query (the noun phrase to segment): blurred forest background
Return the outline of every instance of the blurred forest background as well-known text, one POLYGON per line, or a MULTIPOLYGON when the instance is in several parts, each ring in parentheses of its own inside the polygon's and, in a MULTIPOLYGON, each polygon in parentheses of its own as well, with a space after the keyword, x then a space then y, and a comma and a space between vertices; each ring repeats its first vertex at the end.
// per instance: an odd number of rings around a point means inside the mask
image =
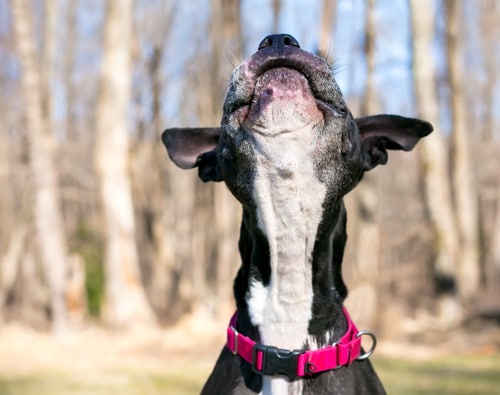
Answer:
POLYGON ((0 5, 0 309, 0 325, 13 322, 61 334, 95 321, 117 329, 138 326, 172 325, 187 314, 199 312, 225 320, 232 308, 232 280, 239 265, 237 245, 241 209, 222 185, 201 184, 195 172, 182 172, 170 163, 158 136, 167 126, 218 126, 225 92, 232 68, 256 50, 264 35, 283 31, 296 37, 304 49, 327 57, 336 67, 338 81, 353 113, 358 116, 384 112, 419 117, 432 122, 436 131, 409 154, 391 153, 388 165, 367 174, 360 186, 347 197, 349 237, 343 272, 350 291, 348 306, 363 325, 387 333, 413 333, 461 326, 479 318, 498 322, 500 315, 500 25, 500 2, 495 0, 317 0, 205 0, 193 1, 115 0, 1 0, 0 5))

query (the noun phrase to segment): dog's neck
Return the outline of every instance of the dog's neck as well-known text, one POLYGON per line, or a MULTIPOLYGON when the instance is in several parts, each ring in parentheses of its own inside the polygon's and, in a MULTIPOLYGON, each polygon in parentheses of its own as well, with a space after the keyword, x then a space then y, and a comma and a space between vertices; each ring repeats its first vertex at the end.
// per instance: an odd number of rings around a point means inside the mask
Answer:
POLYGON ((286 349, 318 348, 332 342, 341 337, 346 327, 341 308, 346 292, 341 276, 341 264, 346 237, 345 226, 345 210, 341 200, 333 204, 326 204, 328 194, 325 185, 315 179, 312 161, 301 160, 299 152, 290 155, 296 163, 269 166, 265 153, 257 158, 261 162, 257 168, 262 170, 254 178, 254 207, 245 207, 240 238, 240 250, 243 263, 235 283, 235 295, 239 309, 247 312, 251 323, 257 330, 260 343, 286 349))

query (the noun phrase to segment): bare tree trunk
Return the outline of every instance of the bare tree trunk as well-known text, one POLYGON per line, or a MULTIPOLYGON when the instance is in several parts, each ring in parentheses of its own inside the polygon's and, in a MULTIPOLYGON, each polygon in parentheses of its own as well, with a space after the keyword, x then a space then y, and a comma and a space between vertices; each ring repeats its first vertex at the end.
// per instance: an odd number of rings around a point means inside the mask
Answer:
POLYGON ((319 38, 318 51, 318 55, 328 60, 330 50, 331 38, 331 32, 333 31, 336 18, 336 11, 337 7, 336 0, 323 0, 323 4, 322 17, 320 27, 319 38))
MULTIPOLYGON (((50 292, 50 300, 52 319, 52 328, 56 333, 63 331, 67 328, 67 309, 65 303, 67 245, 63 228, 63 223, 58 186, 58 176, 55 164, 55 141, 50 129, 50 109, 44 110, 43 106, 44 100, 50 102, 47 97, 43 97, 42 92, 43 86, 36 55, 33 17, 28 2, 24 0, 12 0, 12 9, 15 22, 14 31, 17 42, 19 56, 23 71, 22 78, 22 92, 25 98, 26 124, 28 129, 30 162, 34 185, 34 217, 38 242, 41 258, 50 292)), ((45 43, 48 47, 53 44, 45 43)))
POLYGON ((451 92, 451 105, 453 124, 453 181, 457 222, 459 231, 461 251, 457 277, 459 292, 464 301, 469 301, 478 291, 480 284, 480 273, 478 227, 477 190, 472 178, 471 160, 469 150, 470 142, 468 136, 464 90, 462 83, 464 76, 459 42, 461 38, 459 30, 461 19, 461 2, 453 0, 447 0, 446 4, 447 18, 447 54, 451 92))
POLYGON ((433 58, 435 12, 432 0, 411 0, 411 10, 414 48, 414 76, 419 115, 433 124, 435 131, 420 143, 420 153, 422 158, 424 175, 424 189, 427 207, 435 235, 436 247, 435 274, 437 281, 440 298, 441 317, 444 325, 450 325, 460 318, 461 310, 455 299, 454 292, 456 288, 455 280, 456 263, 459 257, 459 243, 450 190, 450 184, 447 169, 448 158, 445 141, 439 129, 439 105, 436 89, 436 68, 433 58))
MULTIPOLYGON (((215 289, 216 304, 216 313, 227 316, 233 308, 231 295, 233 279, 239 262, 239 258, 237 244, 239 232, 239 223, 241 216, 241 210, 238 203, 223 184, 214 186, 213 197, 214 201, 213 206, 214 213, 213 218, 218 241, 217 252, 215 259, 216 271, 215 283, 211 286, 215 289)), ((232 52, 237 59, 241 59, 242 38, 240 12, 240 0, 222 0, 223 28, 224 36, 214 39, 214 45, 221 45, 232 52), (216 42, 222 39, 223 43, 216 42)), ((216 101, 215 105, 222 105, 216 101)))
MULTIPOLYGON (((150 121, 139 120, 138 128, 142 130, 139 135, 139 140, 134 147, 133 154, 132 179, 138 229, 141 234, 138 238, 138 243, 144 243, 144 248, 141 248, 140 260, 146 271, 145 288, 152 306, 160 319, 172 319, 169 309, 172 295, 168 292, 175 288, 174 279, 176 270, 174 255, 176 248, 174 228, 175 220, 172 216, 174 204, 169 181, 177 178, 172 172, 173 168, 165 156, 165 150, 159 139, 159 135, 165 127, 165 121, 162 117, 162 94, 166 88, 163 71, 165 46, 169 40, 178 3, 164 2, 155 10, 155 15, 140 24, 138 28, 144 36, 143 40, 153 46, 149 57, 141 60, 144 64, 151 91, 152 104, 151 108, 152 116, 150 121), (151 169, 147 175, 143 174, 145 168, 151 169)), ((144 86, 141 86, 136 94, 142 97, 144 86)))
MULTIPOLYGON (((197 179, 191 188, 181 193, 192 195, 194 201, 189 209, 191 214, 191 250, 192 256, 190 260, 191 270, 184 275, 191 277, 192 289, 192 309, 201 309, 211 314, 226 314, 230 299, 231 285, 238 259, 237 243, 239 211, 237 202, 231 197, 224 184, 202 184, 197 179)), ((222 70, 225 56, 229 53, 239 59, 241 50, 240 11, 240 1, 218 0, 211 0, 211 10, 209 36, 211 52, 204 61, 206 73, 196 76, 195 82, 198 93, 198 111, 200 125, 216 125, 220 123, 221 110, 225 87, 222 70)))
MULTIPOLYGON (((491 241, 490 256, 489 258, 490 262, 487 276, 490 284, 490 288, 498 290, 500 285, 500 172, 498 172, 496 179, 496 206, 494 227, 491 232, 493 236, 491 241)), ((490 91, 488 95, 490 127, 490 135, 497 148, 494 152, 498 152, 498 148, 500 144, 500 123, 498 119, 495 115, 494 101, 495 89, 494 87, 498 87, 500 83, 500 76, 498 72, 500 65, 500 60, 497 53, 496 59, 493 54, 489 54, 489 74, 491 78, 489 81, 490 85, 490 91)), ((487 12, 492 14, 490 27, 491 31, 489 37, 491 49, 494 48, 493 43, 497 42, 500 31, 500 4, 497 2, 493 2, 493 9, 489 8, 487 12)), ((500 161, 497 155, 496 162, 496 168, 499 168, 500 161)))
POLYGON ((54 79, 55 68, 56 44, 56 27, 58 7, 56 2, 52 0, 44 0, 44 21, 42 61, 42 75, 41 82, 43 102, 42 103, 42 107, 43 115, 46 120, 48 130, 53 131, 53 120, 52 116, 53 108, 53 101, 51 92, 52 88, 52 83, 54 79))
POLYGON ((491 255, 490 259, 491 261, 488 272, 489 282, 490 288, 499 290, 500 280, 500 173, 497 178, 496 193, 496 208, 494 225, 492 233, 493 235, 491 242, 491 247, 489 251, 491 255))
MULTIPOLYGON (((7 297, 14 285, 15 280, 20 264, 20 257, 24 245, 24 241, 27 231, 27 226, 22 224, 17 215, 14 203, 14 195, 13 191, 15 187, 12 181, 13 168, 18 163, 13 163, 13 155, 8 154, 14 150, 9 134, 0 132, 0 185, 4 185, 4 189, 0 197, 0 218, 2 218, 0 230, 0 327, 5 316, 4 308, 7 297)), ((4 98, 0 98, 0 125, 8 125, 7 115, 7 107, 4 103, 4 98)), ((0 85, 5 83, 0 76, 0 85)))
MULTIPOLYGON (((475 132, 481 131, 481 135, 473 139, 471 148, 480 147, 472 154, 474 172, 479 173, 477 177, 480 181, 479 195, 480 227, 482 278, 484 285, 479 292, 498 292, 500 283, 500 171, 500 162, 498 154, 500 147, 500 123, 498 119, 496 101, 495 97, 500 83, 500 58, 495 50, 500 32, 500 2, 493 0, 484 0, 473 4, 479 8, 479 17, 477 21, 480 31, 480 58, 483 59, 484 71, 483 79, 481 84, 468 84, 464 86, 469 103, 481 103, 483 110, 472 125, 475 132)), ((471 112, 469 107, 467 113, 471 112)))
POLYGON ((76 140, 76 121, 74 113, 74 104, 77 93, 72 78, 72 73, 75 66, 75 49, 77 40, 76 29, 77 22, 76 9, 78 5, 78 1, 69 1, 66 5, 67 8, 65 16, 67 28, 64 45, 65 46, 64 67, 63 71, 65 88, 66 116, 65 138, 72 141, 76 140))
POLYGON ((223 26, 224 37, 225 39, 224 48, 231 53, 239 64, 242 60, 242 40, 243 40, 241 28, 241 0, 222 0, 223 26))
POLYGON ((272 0, 273 19, 272 28, 272 32, 275 33, 279 33, 279 22, 281 11, 282 4, 281 0, 272 0))
POLYGON ((136 325, 152 324, 154 320, 153 313, 147 300, 141 280, 135 236, 134 212, 131 191, 130 178, 128 172, 129 150, 128 112, 131 93, 131 66, 132 0, 108 1, 105 18, 103 60, 101 71, 100 88, 96 118, 96 131, 95 164, 99 182, 100 196, 104 219, 104 229, 106 241, 105 266, 105 296, 103 312, 103 320, 112 327, 128 327, 136 325))
POLYGON ((368 115, 376 113, 380 111, 380 107, 378 103, 375 86, 375 43, 377 31, 375 16, 375 0, 368 0, 366 12, 365 51, 367 66, 367 80, 366 91, 361 108, 362 115, 368 115))
MULTIPOLYGON (((209 286, 216 282, 217 265, 216 261, 218 246, 218 235, 215 229, 214 190, 218 185, 211 183, 201 183, 196 174, 192 172, 191 179, 182 180, 183 187, 179 188, 175 197, 176 203, 183 211, 190 213, 190 218, 180 222, 176 228, 178 235, 187 234, 188 242, 183 249, 179 257, 187 266, 181 269, 182 275, 180 281, 183 285, 187 282, 190 286, 183 286, 178 290, 188 301, 190 311, 212 313, 215 309, 214 287, 209 286)), ((208 37, 203 37, 203 46, 210 45, 210 53, 200 54, 205 65, 203 74, 197 74, 194 81, 195 87, 189 88, 197 90, 197 101, 199 121, 200 125, 217 125, 220 121, 220 105, 223 95, 221 84, 220 74, 224 45, 222 41, 223 33, 223 21, 222 0, 210 0, 210 22, 208 37)))
MULTIPOLYGON (((0 261, 0 312, 1 313, 6 301, 8 295, 13 289, 17 275, 18 275, 23 250, 27 233, 27 226, 20 225, 15 229, 13 230, 9 244, 0 261)), ((0 323, 2 318, 0 314, 0 323)))
MULTIPOLYGON (((360 326, 373 327, 375 318, 379 316, 377 312, 379 302, 377 287, 380 269, 380 230, 378 222, 379 202, 376 188, 377 182, 376 173, 365 174, 363 181, 353 193, 356 206, 356 212, 358 225, 355 230, 356 248, 356 260, 357 278, 356 285, 350 293, 349 301, 352 312, 360 321, 360 326)), ((374 80, 375 48, 375 41, 377 30, 374 15, 375 0, 369 0, 366 11, 365 54, 367 62, 367 80, 366 93, 361 106, 361 115, 373 114, 379 112, 374 80)))

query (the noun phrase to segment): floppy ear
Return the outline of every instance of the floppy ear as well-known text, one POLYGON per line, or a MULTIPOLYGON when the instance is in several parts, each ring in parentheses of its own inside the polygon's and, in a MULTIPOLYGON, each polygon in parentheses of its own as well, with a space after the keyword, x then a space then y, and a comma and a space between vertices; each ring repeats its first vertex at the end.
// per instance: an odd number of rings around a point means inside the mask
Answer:
POLYGON ((167 149, 168 154, 171 160, 179 167, 183 169, 188 169, 198 167, 199 177, 204 181, 222 181, 220 169, 216 155, 216 149, 218 142, 220 132, 220 128, 172 128, 164 131, 161 136, 163 142, 167 149))
POLYGON ((359 129, 362 142, 364 161, 365 159, 365 170, 370 170, 379 164, 383 164, 387 163, 387 149, 408 151, 412 150, 419 140, 432 132, 433 128, 430 123, 417 119, 384 114, 357 118, 355 121, 359 129))

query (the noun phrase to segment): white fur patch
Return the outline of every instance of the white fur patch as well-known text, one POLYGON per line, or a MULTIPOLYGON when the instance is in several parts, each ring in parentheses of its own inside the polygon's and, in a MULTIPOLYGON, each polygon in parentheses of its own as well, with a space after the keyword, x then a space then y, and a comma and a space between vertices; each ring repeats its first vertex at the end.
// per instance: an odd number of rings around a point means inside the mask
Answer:
POLYGON ((249 291, 246 297, 249 313, 251 321, 254 326, 261 326, 264 321, 264 310, 266 302, 268 297, 269 289, 263 285, 261 281, 253 281, 249 287, 249 291))
POLYGON ((303 384, 302 380, 298 380, 291 382, 284 378, 272 378, 264 376, 263 383, 262 394, 283 395, 298 395, 302 394, 303 384))
POLYGON ((254 197, 257 207, 258 225, 266 236, 269 242, 271 269, 271 277, 267 292, 260 296, 265 298, 263 313, 258 315, 262 340, 266 344, 293 350, 302 348, 307 338, 307 331, 311 314, 313 294, 312 285, 312 254, 317 231, 322 215, 322 206, 327 189, 317 178, 313 163, 314 141, 312 127, 307 127, 293 132, 269 136, 254 135, 261 148, 257 153, 258 166, 254 186, 254 197))

